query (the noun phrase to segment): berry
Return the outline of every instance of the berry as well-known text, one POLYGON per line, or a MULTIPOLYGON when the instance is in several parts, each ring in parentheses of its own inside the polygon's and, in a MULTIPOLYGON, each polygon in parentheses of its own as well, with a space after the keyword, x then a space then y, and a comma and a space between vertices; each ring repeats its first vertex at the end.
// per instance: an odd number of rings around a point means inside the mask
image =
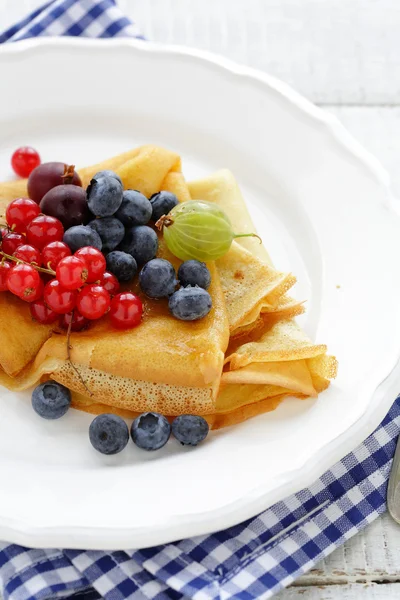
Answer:
POLYGON ((138 264, 143 264, 156 257, 158 247, 158 240, 157 235, 154 230, 146 226, 136 226, 127 230, 125 237, 118 249, 133 256, 138 264))
POLYGON ((77 172, 75 171, 73 166, 69 167, 64 162, 48 162, 42 164, 35 168, 29 176, 28 183, 28 196, 38 204, 40 203, 44 195, 51 189, 62 184, 71 184, 81 186, 81 181, 77 172))
POLYGON ((118 209, 122 203, 123 193, 123 189, 122 185, 115 177, 99 176, 95 176, 91 181, 87 189, 88 206, 90 210, 95 216, 102 217, 112 216, 118 209))
POLYGON ((33 219, 39 215, 40 211, 39 206, 32 200, 28 198, 17 198, 8 205, 6 211, 6 219, 9 227, 14 231, 21 233, 25 233, 28 225, 33 219))
POLYGON ((125 229, 122 223, 117 218, 111 217, 104 217, 92 221, 87 225, 98 233, 101 239, 103 252, 113 251, 120 243, 124 237, 125 233, 125 229))
POLYGON ((121 452, 126 446, 129 440, 129 430, 127 425, 121 417, 113 414, 100 414, 91 423, 89 429, 89 438, 92 446, 102 454, 111 455, 121 452))
POLYGON ((103 276, 100 283, 101 286, 108 291, 111 296, 117 294, 120 288, 120 285, 117 278, 116 278, 114 274, 111 273, 106 271, 103 276))
POLYGON ((89 320, 84 317, 75 309, 72 313, 65 314, 60 317, 59 324, 62 329, 68 330, 72 319, 71 331, 77 332, 82 330, 88 326, 89 320))
POLYGON ((8 290, 23 300, 30 302, 37 299, 37 295, 41 288, 42 283, 38 272, 32 266, 24 264, 16 264, 11 270, 8 276, 7 282, 8 290))
POLYGON ((55 270, 59 262, 64 258, 71 255, 71 251, 69 247, 64 243, 59 241, 55 241, 48 244, 43 248, 42 253, 42 262, 45 267, 50 269, 55 270))
POLYGON ((92 283, 101 280, 105 272, 106 266, 106 260, 103 254, 96 248, 89 246, 79 249, 74 255, 84 261, 87 267, 88 272, 87 279, 87 283, 92 283))
POLYGON ((39 286, 38 286, 36 290, 31 297, 30 297, 28 301, 31 302, 35 302, 41 300, 43 296, 44 288, 44 284, 42 279, 40 278, 39 286))
POLYGON ((11 160, 11 164, 14 171, 19 177, 27 178, 36 167, 40 164, 41 160, 39 155, 37 151, 33 148, 29 146, 24 146, 17 149, 13 154, 11 160))
POLYGON ((102 317, 108 310, 110 306, 110 295, 101 285, 91 284, 86 286, 79 292, 76 304, 79 311, 83 316, 90 320, 96 320, 102 317))
POLYGON ((81 287, 87 279, 88 273, 88 269, 85 261, 77 256, 68 256, 60 261, 57 266, 56 272, 56 276, 61 285, 68 290, 75 290, 81 287))
POLYGON ((178 279, 182 287, 191 286, 198 286, 207 290, 211 282, 211 275, 205 263, 195 260, 188 260, 181 264, 178 270, 178 279))
POLYGON ((2 248, 3 252, 9 255, 13 255, 17 248, 22 244, 26 243, 26 237, 19 233, 8 232, 3 236, 2 243, 2 248))
POLYGON ((137 225, 146 225, 152 217, 152 206, 147 198, 137 190, 125 190, 123 193, 123 199, 120 207, 115 215, 125 226, 130 227, 137 225))
POLYGON ((172 295, 169 300, 169 309, 173 316, 180 320, 191 321, 203 318, 210 312, 212 305, 212 300, 210 294, 202 288, 189 286, 185 288, 181 288, 172 295))
POLYGON ((30 310, 32 318, 41 324, 51 324, 55 322, 59 317, 59 315, 47 307, 43 300, 39 300, 32 302, 30 306, 30 310))
POLYGON ((201 261, 207 261, 216 260, 226 254, 230 248, 233 240, 237 238, 258 236, 254 233, 236 234, 233 230, 231 222, 225 212, 215 203, 197 200, 184 202, 174 207, 170 212, 167 219, 161 221, 158 226, 162 231, 166 245, 172 254, 184 261, 194 259, 201 261))
POLYGON ((74 290, 66 290, 57 279, 53 279, 45 285, 43 295, 46 305, 52 310, 58 314, 63 314, 70 313, 75 308, 77 297, 77 292, 74 290))
POLYGON ((152 298, 160 298, 172 295, 175 291, 176 285, 177 283, 175 271, 173 266, 168 260, 156 258, 146 263, 140 272, 139 279, 141 289, 146 295, 152 298))
POLYGON ((126 282, 132 280, 135 275, 137 271, 137 264, 135 260, 131 255, 121 251, 113 251, 107 255, 106 262, 107 270, 114 274, 118 281, 122 282, 126 282))
POLYGON ((69 184, 62 184, 50 189, 43 197, 40 203, 40 208, 43 213, 58 218, 66 229, 76 225, 85 224, 90 220, 90 212, 88 208, 86 194, 85 190, 80 186, 69 184))
POLYGON ((112 325, 116 328, 121 329, 129 329, 139 325, 143 312, 143 306, 139 297, 129 292, 125 292, 116 295, 111 301, 110 310, 110 317, 112 325))
POLYGON ((97 232, 91 228, 83 225, 79 225, 71 228, 66 231, 63 238, 64 243, 67 244, 73 253, 83 247, 92 246, 102 251, 102 244, 101 239, 97 232))
POLYGON ((14 257, 22 261, 39 266, 42 264, 42 260, 40 252, 32 246, 27 244, 22 244, 24 245, 20 245, 14 253, 14 257))
POLYGON ((43 418, 51 420, 57 419, 63 416, 69 409, 71 402, 71 394, 70 390, 57 382, 48 381, 37 386, 32 393, 32 407, 37 414, 43 418))
POLYGON ((148 412, 140 415, 133 421, 131 428, 131 436, 134 443, 142 449, 150 451, 158 450, 166 444, 170 436, 171 427, 167 419, 159 413, 148 412))
POLYGON ((97 172, 93 177, 93 179, 97 179, 103 177, 110 177, 114 178, 119 181, 120 184, 123 185, 123 183, 119 175, 113 171, 111 170, 104 170, 97 172))
POLYGON ((180 415, 173 420, 172 425, 172 435, 183 445, 196 446, 207 437, 209 430, 209 426, 207 422, 203 417, 195 415, 180 415))
POLYGON ((7 291, 8 289, 7 280, 12 268, 12 265, 8 262, 5 261, 0 263, 0 291, 7 291))
POLYGON ((164 215, 168 214, 178 203, 178 199, 173 193, 166 191, 161 191, 150 196, 150 202, 152 206, 152 220, 157 221, 164 215))
POLYGON ((62 224, 59 220, 51 216, 44 215, 40 215, 32 220, 27 229, 27 239, 29 244, 41 250, 49 243, 55 241, 61 241, 63 237, 64 231, 62 224))

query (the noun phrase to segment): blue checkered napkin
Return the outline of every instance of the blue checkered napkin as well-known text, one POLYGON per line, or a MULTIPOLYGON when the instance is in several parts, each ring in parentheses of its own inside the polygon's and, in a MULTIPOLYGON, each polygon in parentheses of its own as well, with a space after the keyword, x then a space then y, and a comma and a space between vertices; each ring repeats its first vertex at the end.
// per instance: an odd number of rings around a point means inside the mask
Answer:
POLYGON ((108 553, 96 551, 59 550, 33 550, 14 545, 0 544, 0 582, 5 597, 15 600, 68 598, 118 600, 159 600, 192 598, 196 600, 241 600, 266 599, 292 582, 386 510, 386 492, 391 463, 400 426, 400 398, 398 398, 383 422, 367 440, 309 487, 276 504, 262 514, 239 525, 214 534, 147 549, 108 553))
POLYGON ((143 39, 137 26, 123 14, 116 4, 116 0, 52 0, 41 7, 0 35, 0 43, 16 41, 28 38, 42 36, 78 36, 104 38, 128 36, 143 39))
MULTIPOLYGON (((292 582, 386 510, 386 487, 397 436, 400 430, 400 396, 383 422, 369 438, 308 488, 278 503, 260 515, 232 528, 213 534, 149 549, 124 552, 77 551, 56 549, 36 550, 0 542, 0 586, 5 600, 54 600, 58 598, 72 598, 76 600, 163 600, 173 599, 218 600, 236 599, 241 600, 266 599, 292 582)), ((53 0, 0 36, 2 43, 39 35, 84 35, 93 37, 140 36, 136 28, 119 10, 113 0, 53 0)))

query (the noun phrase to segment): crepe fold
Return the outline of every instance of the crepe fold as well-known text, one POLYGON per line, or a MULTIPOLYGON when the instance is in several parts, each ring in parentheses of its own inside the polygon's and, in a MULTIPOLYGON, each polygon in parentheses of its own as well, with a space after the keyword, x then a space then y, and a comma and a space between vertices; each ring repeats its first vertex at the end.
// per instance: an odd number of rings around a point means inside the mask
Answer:
MULTIPOLYGON (((205 416, 213 428, 228 426, 274 408, 288 395, 303 398, 313 396, 327 387, 336 370, 336 360, 327 356, 325 346, 312 344, 292 318, 303 311, 303 303, 286 295, 296 279, 293 275, 276 271, 264 247, 255 238, 239 238, 224 257, 208 265, 212 276, 210 292, 214 306, 208 316, 199 321, 187 323, 174 319, 168 312, 166 300, 154 301, 142 297, 145 307, 143 322, 138 328, 122 332, 112 329, 106 316, 87 330, 71 336, 71 348, 68 356, 65 332, 36 324, 30 318, 28 306, 6 293, 0 295, 0 335, 9 342, 0 346, 0 383, 17 391, 50 377, 73 390, 73 406, 92 413, 113 412, 132 418, 142 411, 154 410, 170 416, 189 412, 205 416)), ((197 198, 218 203, 230 217, 235 230, 246 233, 255 230, 236 181, 230 171, 222 170, 207 178, 187 184, 182 173, 180 156, 168 150, 154 146, 143 146, 79 171, 84 186, 98 170, 112 169, 121 177, 125 188, 137 189, 149 197, 161 189, 173 191, 181 202, 197 198)), ((0 202, 3 208, 17 195, 26 195, 26 182, 0 183, 0 202)), ((177 269, 181 262, 171 255, 160 237, 159 256, 169 259, 177 269)), ((140 294, 136 283, 128 288, 140 294)))

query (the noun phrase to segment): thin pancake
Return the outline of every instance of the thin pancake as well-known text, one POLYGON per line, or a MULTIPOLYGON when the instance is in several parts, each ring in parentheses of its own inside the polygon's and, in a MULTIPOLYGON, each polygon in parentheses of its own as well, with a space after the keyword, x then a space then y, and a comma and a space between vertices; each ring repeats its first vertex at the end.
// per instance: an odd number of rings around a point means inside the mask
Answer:
MULTIPOLYGON (((226 169, 222 169, 203 179, 189 182, 188 187, 192 199, 201 199, 218 204, 228 214, 235 233, 256 233, 256 228, 251 218, 240 189, 232 173, 226 169)), ((259 324, 259 320, 262 313, 278 313, 280 318, 290 318, 304 312, 303 303, 288 297, 286 293, 296 282, 294 275, 288 275, 282 285, 276 287, 276 294, 267 295, 263 298, 256 296, 256 302, 247 304, 245 314, 238 313, 230 315, 230 328, 231 336, 241 335, 242 331, 250 331, 259 324)), ((244 269, 234 269, 234 264, 237 259, 233 254, 234 247, 239 246, 247 251, 243 256, 244 263, 246 255, 249 251, 256 260, 250 269, 255 278, 262 277, 270 278, 273 273, 279 276, 273 265, 269 255, 263 244, 256 238, 251 237, 247 238, 237 238, 232 247, 230 252, 216 263, 220 273, 224 293, 231 293, 232 275, 238 271, 250 276, 244 269), (267 274, 262 274, 259 262, 270 268, 267 274), (228 277, 225 283, 224 269, 228 269, 228 277)), ((230 313, 228 304, 228 314, 230 313)))
MULTIPOLYGON (((177 195, 180 201, 184 201, 190 198, 187 186, 180 170, 181 166, 180 157, 176 154, 163 148, 152 146, 144 146, 130 151, 98 164, 79 170, 82 179, 83 185, 87 185, 91 178, 97 171, 108 168, 114 169, 121 177, 126 188, 137 189, 149 195, 163 189, 171 191, 177 195)), ((49 327, 37 324, 31 319, 28 305, 18 300, 9 293, 0 293, 0 339, 8 341, 0 346, 0 365, 8 375, 14 376, 33 361, 43 344, 50 337, 54 327, 49 327)), ((27 196, 27 180, 19 180, 0 184, 0 210, 4 213, 7 206, 14 198, 21 196, 27 196)))

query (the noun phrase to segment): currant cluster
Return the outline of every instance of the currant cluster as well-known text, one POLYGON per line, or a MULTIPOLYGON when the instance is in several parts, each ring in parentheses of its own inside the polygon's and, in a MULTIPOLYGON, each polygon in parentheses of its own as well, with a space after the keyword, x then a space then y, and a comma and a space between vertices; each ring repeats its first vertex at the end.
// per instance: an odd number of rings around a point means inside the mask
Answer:
POLYGON ((1 230, 0 291, 9 291, 22 300, 29 302, 32 317, 41 324, 52 324, 58 320, 61 327, 75 331, 79 331, 86 327, 90 321, 99 319, 108 312, 112 323, 116 328, 125 329, 137 325, 140 321, 143 309, 140 299, 130 293, 119 293, 119 282, 113 274, 106 271, 106 260, 102 252, 95 248, 88 246, 80 248, 73 254, 67 244, 63 242, 64 228, 61 222, 53 216, 40 214, 39 204, 28 198, 18 198, 9 204, 6 211, 7 226, 1 230))
MULTIPOLYGON (((24 300, 32 303, 32 316, 41 323, 53 323, 61 316, 61 325, 76 330, 84 328, 90 320, 95 320, 109 312, 111 322, 116 328, 127 329, 139 324, 143 311, 142 301, 131 292, 118 293, 120 283, 131 283, 139 269, 139 287, 148 298, 167 299, 170 312, 178 320, 193 321, 205 317, 212 309, 212 299, 207 291, 210 281, 210 274, 205 264, 195 260, 188 260, 181 265, 178 275, 170 262, 156 257, 158 249, 158 238, 154 226, 168 214, 180 209, 177 196, 165 189, 152 195, 149 199, 137 190, 125 189, 119 174, 105 169, 94 174, 86 191, 74 166, 59 162, 42 163, 30 170, 34 162, 31 153, 25 148, 18 151, 20 172, 29 173, 27 184, 29 198, 20 198, 12 202, 7 209, 7 228, 3 233, 3 261, 0 277, 3 289, 9 290, 24 300), (14 267, 9 261, 19 261, 14 267)), ((193 226, 182 230, 178 222, 170 226, 172 241, 181 244, 182 235, 197 247, 197 242, 190 237, 193 226)))

